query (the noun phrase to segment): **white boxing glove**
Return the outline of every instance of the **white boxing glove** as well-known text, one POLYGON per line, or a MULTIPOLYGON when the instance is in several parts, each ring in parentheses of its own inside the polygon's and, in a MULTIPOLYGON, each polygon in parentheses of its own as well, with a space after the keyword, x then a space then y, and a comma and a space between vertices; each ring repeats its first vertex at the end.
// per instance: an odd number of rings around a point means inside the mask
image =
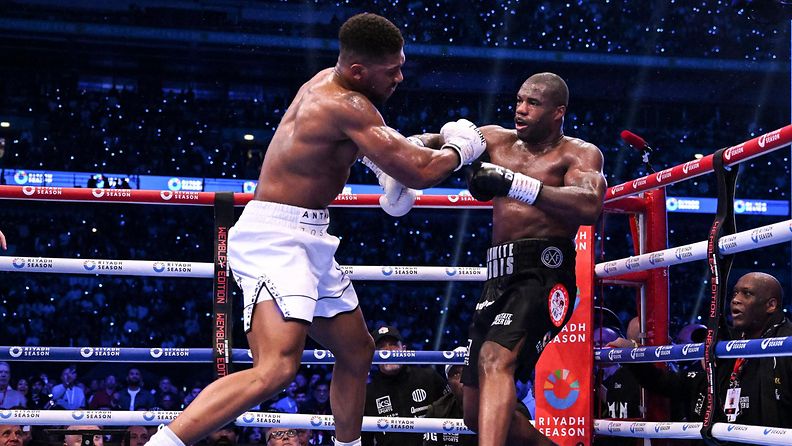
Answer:
POLYGON ((379 201, 382 208, 386 213, 394 217, 400 217, 408 213, 411 209, 416 200, 418 193, 415 189, 407 188, 392 177, 385 173, 368 158, 364 157, 360 160, 374 172, 380 185, 384 189, 384 194, 380 197, 379 201))
POLYGON ((486 148, 486 141, 483 135, 478 129, 475 124, 465 118, 454 122, 448 122, 441 128, 440 132, 445 142, 441 148, 448 148, 456 151, 460 158, 460 163, 455 170, 456 171, 466 164, 470 164, 482 155, 486 148))

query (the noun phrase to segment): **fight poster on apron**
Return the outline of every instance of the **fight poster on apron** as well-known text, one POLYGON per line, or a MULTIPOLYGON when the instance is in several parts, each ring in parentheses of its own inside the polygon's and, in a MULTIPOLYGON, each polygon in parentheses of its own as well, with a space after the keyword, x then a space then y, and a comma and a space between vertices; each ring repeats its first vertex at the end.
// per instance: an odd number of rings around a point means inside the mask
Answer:
POLYGON ((536 366, 535 381, 535 395, 536 403, 535 426, 538 430, 561 446, 591 445, 592 437, 593 340, 591 336, 593 318, 594 264, 594 245, 593 228, 589 226, 580 227, 575 240, 577 254, 576 263, 576 274, 578 291, 572 303, 575 307, 571 320, 566 324, 558 335, 546 346, 536 366))

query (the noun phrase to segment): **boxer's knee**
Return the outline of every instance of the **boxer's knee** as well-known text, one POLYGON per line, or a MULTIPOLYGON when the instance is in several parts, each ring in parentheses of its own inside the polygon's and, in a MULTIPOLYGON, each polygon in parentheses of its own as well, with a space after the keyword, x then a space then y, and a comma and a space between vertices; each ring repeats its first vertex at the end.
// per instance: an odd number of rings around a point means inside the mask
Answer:
POLYGON ((250 384, 256 392, 262 394, 264 398, 269 397, 269 395, 263 395, 270 393, 272 387, 280 389, 288 387, 296 375, 299 369, 300 361, 284 357, 277 361, 267 362, 263 362, 254 366, 251 370, 255 378, 250 384))
POLYGON ((375 345, 371 336, 366 333, 365 336, 360 336, 355 339, 350 339, 348 344, 341 350, 332 352, 335 357, 336 367, 341 367, 353 372, 359 372, 367 375, 370 369, 373 356, 375 349, 375 345))

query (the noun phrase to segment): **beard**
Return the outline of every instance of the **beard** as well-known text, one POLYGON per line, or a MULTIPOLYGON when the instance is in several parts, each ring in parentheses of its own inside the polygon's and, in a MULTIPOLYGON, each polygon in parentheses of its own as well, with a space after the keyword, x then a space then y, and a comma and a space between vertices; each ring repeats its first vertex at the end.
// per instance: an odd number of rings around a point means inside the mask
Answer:
POLYGON ((385 374, 393 375, 399 372, 403 366, 402 364, 384 364, 380 365, 380 371, 385 374))

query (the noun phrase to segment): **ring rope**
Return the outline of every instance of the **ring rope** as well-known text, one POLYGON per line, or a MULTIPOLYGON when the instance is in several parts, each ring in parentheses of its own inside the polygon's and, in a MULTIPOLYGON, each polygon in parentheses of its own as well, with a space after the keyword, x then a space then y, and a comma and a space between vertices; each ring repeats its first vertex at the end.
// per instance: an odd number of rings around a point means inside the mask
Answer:
MULTIPOLYGON (((58 347, 36 346, 0 346, 0 360, 4 361, 71 362, 127 362, 150 363, 195 363, 212 362, 212 348, 161 348, 109 347, 58 347)), ((373 355, 373 364, 449 365, 464 365, 464 353, 454 351, 376 350, 373 355)), ((303 350, 301 364, 334 364, 334 356, 330 350, 303 350)), ((233 362, 252 363, 252 356, 249 349, 234 348, 231 353, 233 362)))
MULTIPOLYGON (((64 410, 0 410, 0 422, 7 424, 34 425, 86 425, 99 424, 105 426, 147 425, 152 426, 169 423, 179 415, 181 411, 117 411, 79 410, 72 411, 64 410)), ((426 432, 468 434, 474 434, 465 425, 462 419, 390 417, 378 417, 364 416, 362 430, 369 432, 410 432, 421 433, 426 432)), ((245 412, 235 420, 236 425, 243 427, 287 427, 320 430, 335 430, 333 415, 292 414, 261 412, 245 412)))
MULTIPOLYGON (((77 274, 118 275, 131 275, 153 277, 176 277, 213 278, 214 264, 206 262, 194 262, 84 259, 0 256, 0 271, 17 272, 39 272, 77 274)), ((343 265, 342 270, 353 279, 362 280, 407 281, 486 281, 486 267, 402 266, 343 265)), ((700 242, 605 262, 595 265, 595 277, 602 278, 706 259, 707 241, 700 242)), ((719 244, 722 253, 726 255, 792 241, 792 219, 721 237, 719 244)))
MULTIPOLYGON (((605 203, 645 191, 665 186, 696 177, 713 171, 713 153, 700 159, 696 159, 673 167, 608 188, 605 197, 605 203)), ((792 125, 788 125, 726 149, 724 153, 724 165, 732 166, 760 155, 774 151, 792 143, 792 125)))
MULTIPOLYGON (((653 346, 646 346, 634 348, 598 348, 594 350, 595 362, 606 363, 646 363, 693 360, 702 359, 704 354, 704 343, 699 343, 653 346)), ((750 358, 774 356, 792 356, 792 336, 784 337, 723 341, 717 343, 715 353, 717 358, 737 358, 741 357, 750 358)))
MULTIPOLYGON (((206 262, 152 261, 108 259, 25 257, 0 256, 0 271, 15 272, 35 272, 75 274, 115 275, 157 277, 214 278, 214 264, 206 262)), ((485 281, 487 277, 486 268, 482 267, 420 266, 398 266, 384 265, 378 266, 354 265, 356 266, 345 265, 340 267, 350 278, 358 280, 407 281, 485 281)))
MULTIPOLYGON (((610 277, 690 262, 707 259, 707 241, 701 241, 695 243, 610 261, 605 262, 595 265, 595 276, 599 278, 610 277)), ((792 241, 792 220, 784 221, 739 232, 721 237, 719 241, 720 253, 726 255, 792 241)))
MULTIPOLYGON (((193 363, 212 362, 212 348, 88 347, 0 346, 0 360, 5 361, 84 362, 193 363)), ((595 363, 646 363, 694 360, 703 358, 703 342, 677 345, 649 346, 633 348, 594 348, 595 363)), ((723 358, 781 356, 792 356, 792 336, 757 339, 722 341, 716 346, 716 357, 723 358)), ((443 365, 448 364, 463 365, 463 357, 452 351, 418 351, 408 350, 397 352, 383 350, 374 352, 373 364, 422 364, 443 365)), ((334 364, 334 357, 330 351, 317 349, 303 351, 301 362, 305 364, 334 364)), ((232 349, 232 361, 242 363, 252 363, 249 349, 232 349)))
MULTIPOLYGON (((699 422, 692 423, 672 422, 642 422, 601 420, 594 420, 594 430, 597 435, 641 438, 684 439, 701 439, 700 429, 703 423, 699 422)), ((748 425, 729 423, 714 423, 712 431, 713 436, 719 440, 740 442, 755 445, 787 445, 792 443, 792 429, 748 425)))
MULTIPOLYGON (((34 200, 41 201, 85 202, 175 205, 190 205, 213 206, 216 192, 168 191, 95 188, 91 189, 42 186, 16 186, 0 185, 0 199, 34 200)), ((443 209, 448 208, 477 209, 488 209, 492 207, 492 202, 481 202, 464 192, 459 194, 439 195, 418 195, 414 207, 443 209)), ((331 204, 330 207, 359 207, 380 208, 380 194, 339 194, 331 204)), ((234 206, 243 206, 253 199, 253 193, 234 193, 234 206)))

